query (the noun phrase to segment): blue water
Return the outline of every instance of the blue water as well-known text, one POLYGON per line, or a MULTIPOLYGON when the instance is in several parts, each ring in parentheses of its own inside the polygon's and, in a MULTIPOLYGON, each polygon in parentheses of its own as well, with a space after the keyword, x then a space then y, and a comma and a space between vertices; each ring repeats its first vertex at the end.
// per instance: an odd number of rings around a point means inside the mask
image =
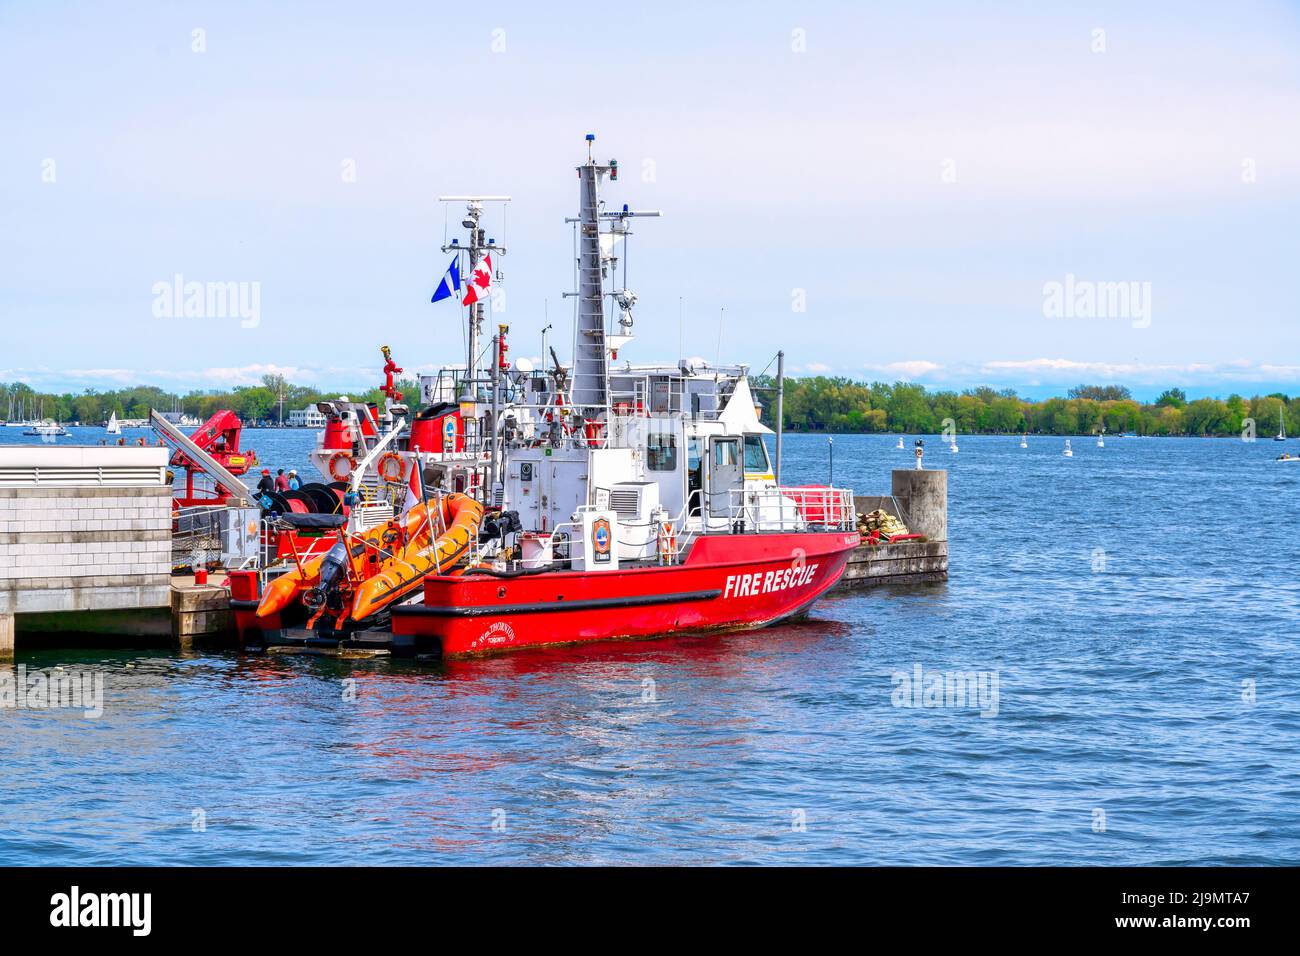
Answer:
MULTIPOLYGON (((105 714, 0 710, 0 863, 322 863, 1265 864, 1300 862, 1300 675, 1296 666, 1299 465, 1274 465, 1275 443, 1180 439, 1075 440, 1076 458, 1063 459, 1061 439, 965 437, 956 456, 932 439, 928 463, 950 469, 951 578, 947 584, 893 588, 826 599, 805 622, 747 634, 532 652, 448 665, 156 652, 21 652, 20 664, 101 669, 108 681, 105 714), (968 707, 896 708, 893 673, 927 671, 996 671, 999 691, 996 717, 968 707)), ((888 490, 889 468, 911 463, 890 437, 836 437, 835 478, 868 493, 888 490)), ((785 480, 823 483, 828 472, 825 438, 788 437, 785 480)), ((250 431, 248 440, 271 465, 303 466, 311 432, 250 431)))

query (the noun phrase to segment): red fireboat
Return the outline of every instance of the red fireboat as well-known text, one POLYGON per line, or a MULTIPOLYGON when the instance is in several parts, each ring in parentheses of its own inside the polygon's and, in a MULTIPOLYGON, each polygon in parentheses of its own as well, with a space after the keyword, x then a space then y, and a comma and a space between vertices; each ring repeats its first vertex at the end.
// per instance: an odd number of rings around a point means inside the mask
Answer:
MULTIPOLYGON (((467 241, 442 247, 454 258, 433 300, 460 300, 468 327, 465 362, 420 379, 420 405, 413 416, 393 383, 399 369, 386 348, 383 409, 342 399, 319 404, 326 423, 312 460, 340 495, 339 513, 310 522, 328 536, 329 551, 318 548, 309 561, 296 552, 230 575, 235 618, 245 647, 471 656, 528 647, 759 627, 806 613, 839 580, 859 538, 849 489, 781 486, 779 430, 774 465, 746 366, 686 362, 640 366, 618 357, 632 342, 634 294, 626 285, 626 250, 634 221, 658 212, 608 209, 599 197, 602 182, 617 180, 618 161, 596 162, 588 135, 588 158, 578 169, 580 211, 572 220, 577 256, 573 356, 567 365, 543 345, 546 363, 509 359, 505 324, 484 350, 478 342, 507 247, 486 234, 484 206, 507 197, 443 197, 466 204, 467 241), (480 351, 491 352, 488 368, 479 368, 480 351)), ((271 512, 268 526, 288 532, 305 518, 271 512)))

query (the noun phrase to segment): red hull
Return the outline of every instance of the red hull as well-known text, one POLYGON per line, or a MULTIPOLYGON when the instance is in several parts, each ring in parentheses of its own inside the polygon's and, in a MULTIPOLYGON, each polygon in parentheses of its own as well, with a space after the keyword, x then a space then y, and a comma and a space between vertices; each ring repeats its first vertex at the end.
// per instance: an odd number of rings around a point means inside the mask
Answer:
POLYGON ((431 576, 425 580, 425 601, 393 609, 392 633, 435 639, 447 657, 497 652, 521 647, 656 636, 679 632, 759 627, 804 611, 838 581, 860 537, 855 533, 828 533, 712 535, 698 538, 683 565, 596 572, 553 572, 504 578, 480 573, 462 577, 431 576))

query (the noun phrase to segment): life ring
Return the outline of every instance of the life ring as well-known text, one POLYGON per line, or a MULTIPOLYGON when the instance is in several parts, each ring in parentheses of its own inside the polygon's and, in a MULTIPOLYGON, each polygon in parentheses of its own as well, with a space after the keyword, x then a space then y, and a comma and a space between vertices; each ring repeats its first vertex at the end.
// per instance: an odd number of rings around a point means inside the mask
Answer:
POLYGON ((676 537, 671 520, 665 520, 660 523, 659 548, 661 563, 672 564, 676 554, 676 537))
POLYGON ((338 451, 332 455, 328 461, 327 469, 331 477, 336 481, 344 481, 350 476, 355 467, 355 462, 350 453, 343 451, 338 451), (340 473, 338 469, 338 465, 346 460, 348 466, 346 471, 340 473))
POLYGON ((376 469, 381 479, 390 483, 400 483, 405 479, 406 471, 406 465, 403 459, 397 453, 389 451, 382 455, 377 464, 376 469), (394 475, 389 467, 392 463, 396 465, 396 472, 394 475))

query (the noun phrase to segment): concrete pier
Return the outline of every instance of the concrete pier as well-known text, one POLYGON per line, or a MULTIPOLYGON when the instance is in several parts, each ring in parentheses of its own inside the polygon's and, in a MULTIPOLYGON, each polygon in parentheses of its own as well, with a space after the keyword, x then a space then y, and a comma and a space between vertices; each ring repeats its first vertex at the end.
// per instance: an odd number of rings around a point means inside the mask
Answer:
POLYGON ((223 576, 214 574, 208 585, 195 585, 192 577, 178 578, 171 589, 171 631, 174 642, 181 650, 191 650, 197 644, 233 641, 235 637, 234 617, 230 605, 230 592, 224 585, 223 576))
POLYGON ((93 447, 26 445, 0 448, 0 655, 10 655, 23 633, 55 630, 140 636, 149 632, 151 618, 165 621, 170 599, 171 541, 171 488, 165 477, 169 451, 159 447, 93 447))
POLYGON ((905 584, 944 581, 948 577, 947 474, 945 470, 900 470, 892 471, 891 495, 855 496, 855 511, 861 514, 881 509, 900 519, 912 533, 925 535, 927 540, 863 545, 856 550, 837 589, 847 590, 884 584, 905 584))
POLYGON ((933 541, 947 541, 947 470, 927 470, 901 469, 892 471, 891 494, 897 499, 907 515, 906 522, 911 531, 925 535, 933 541))

